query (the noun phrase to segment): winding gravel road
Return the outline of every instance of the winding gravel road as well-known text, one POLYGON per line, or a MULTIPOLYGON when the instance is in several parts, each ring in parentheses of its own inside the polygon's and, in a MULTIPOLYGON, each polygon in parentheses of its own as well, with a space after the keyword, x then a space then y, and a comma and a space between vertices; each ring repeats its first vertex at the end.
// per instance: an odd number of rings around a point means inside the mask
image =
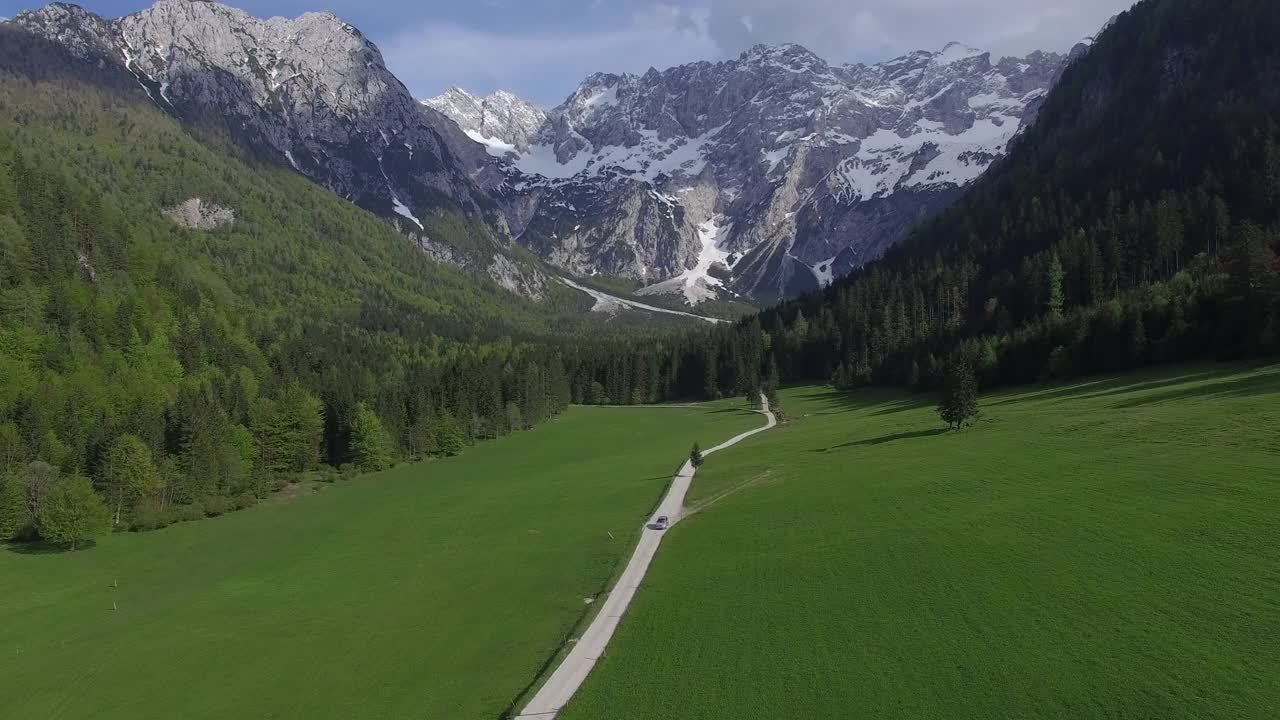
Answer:
POLYGON ((625 309, 684 317, 703 321, 712 324, 724 324, 731 321, 658 307, 609 294, 577 283, 567 278, 557 278, 562 284, 586 294, 596 301, 591 311, 612 314, 620 310, 625 309))
MULTIPOLYGON (((648 525, 660 516, 667 516, 672 526, 680 520, 684 509, 684 500, 695 471, 687 460, 674 479, 667 494, 651 518, 645 523, 640 540, 625 570, 593 621, 546 683, 515 720, 548 720, 555 717, 582 684, 607 646, 638 588, 666 532, 650 529, 648 525)), ((764 426, 741 434, 703 453, 704 457, 728 448, 747 438, 775 427, 777 422, 767 399, 762 396, 762 412, 768 420, 764 426)))

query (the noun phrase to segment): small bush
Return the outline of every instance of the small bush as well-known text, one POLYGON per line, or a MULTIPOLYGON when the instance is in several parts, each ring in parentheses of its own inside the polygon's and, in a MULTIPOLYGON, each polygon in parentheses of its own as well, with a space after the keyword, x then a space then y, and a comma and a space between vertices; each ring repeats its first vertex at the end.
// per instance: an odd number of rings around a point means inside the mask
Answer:
POLYGON ((170 515, 173 522, 189 522, 205 518, 205 511, 202 503, 196 502, 191 504, 175 505, 170 510, 170 515))
POLYGON ((343 480, 350 480, 356 477, 359 473, 359 472, 355 465, 351 463, 343 463, 339 469, 340 475, 343 480))
POLYGON ((256 505, 258 501, 257 496, 249 491, 238 495, 231 501, 231 509, 237 511, 247 509, 256 505))
POLYGON ((130 522, 130 530, 137 532, 142 532, 158 530, 172 525, 175 521, 174 515, 170 509, 160 507, 158 503, 147 503, 135 510, 130 522))
POLYGON ((205 499, 204 504, 204 512, 207 517, 216 517, 224 514, 231 510, 232 504, 228 498, 221 496, 213 496, 205 499))

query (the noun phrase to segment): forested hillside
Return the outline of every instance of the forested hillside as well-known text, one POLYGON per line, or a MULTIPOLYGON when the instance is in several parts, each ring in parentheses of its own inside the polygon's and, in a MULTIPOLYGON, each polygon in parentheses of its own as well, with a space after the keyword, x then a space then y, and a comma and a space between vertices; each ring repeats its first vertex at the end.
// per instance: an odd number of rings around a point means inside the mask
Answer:
MULTIPOLYGON (((1047 99, 1038 121, 960 203, 916 231, 883 259, 823 292, 781 305, 756 319, 710 335, 693 335, 664 347, 636 346, 629 350, 681 380, 669 389, 674 397, 748 392, 766 382, 775 362, 782 380, 830 380, 842 388, 871 383, 933 388, 946 363, 961 360, 974 368, 983 384, 1018 383, 1197 358, 1239 358, 1280 352, 1280 83, 1280 5, 1269 0, 1146 0, 1114 21, 1087 55, 1073 64, 1047 99)), ((611 356, 626 355, 621 350, 601 356, 599 374, 607 374, 611 356)))
MULTIPOLYGON (((0 535, 32 537, 47 508, 89 503, 90 521, 102 512, 82 488, 91 481, 116 527, 151 526, 246 505, 299 474, 322 466, 378 469, 397 459, 458 452, 469 442, 526 427, 557 413, 569 403, 570 371, 552 339, 589 331, 573 295, 551 286, 543 303, 530 302, 482 278, 432 261, 389 225, 291 172, 245 160, 215 138, 202 142, 153 105, 123 72, 75 64, 53 45, 0 26, 0 472, 0 535), (209 229, 187 229, 162 212, 192 198, 232 211, 235 220, 209 229)), ((431 234, 462 244, 484 231, 459 214, 431 218, 431 234)))

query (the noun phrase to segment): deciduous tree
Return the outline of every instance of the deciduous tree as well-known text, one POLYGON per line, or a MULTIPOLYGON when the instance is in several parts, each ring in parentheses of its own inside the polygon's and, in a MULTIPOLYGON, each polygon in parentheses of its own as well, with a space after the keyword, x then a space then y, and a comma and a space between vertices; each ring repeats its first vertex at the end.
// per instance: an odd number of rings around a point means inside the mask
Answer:
POLYGON ((113 524, 118 526, 126 503, 154 495, 161 488, 161 478, 153 463, 150 450, 140 439, 132 435, 122 435, 111 445, 101 470, 99 484, 111 507, 113 524))
POLYGON ((27 506, 16 474, 11 474, 4 476, 0 476, 0 541, 17 539, 29 525, 31 520, 27 506))
POLYGON ((73 476, 60 481, 41 508, 37 525, 41 538, 51 544, 69 547, 73 552, 86 542, 109 532, 111 521, 110 512, 87 478, 73 476))
POLYGON ((362 402, 357 404, 352 422, 351 435, 351 447, 354 463, 362 470, 368 472, 380 471, 389 467, 391 461, 390 442, 380 418, 362 402))

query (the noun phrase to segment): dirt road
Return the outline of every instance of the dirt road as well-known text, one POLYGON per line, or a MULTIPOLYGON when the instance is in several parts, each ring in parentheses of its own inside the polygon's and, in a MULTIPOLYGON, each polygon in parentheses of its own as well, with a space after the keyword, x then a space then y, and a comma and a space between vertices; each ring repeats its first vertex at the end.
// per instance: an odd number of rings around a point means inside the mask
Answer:
MULTIPOLYGON (((667 516, 673 526, 683 514, 685 496, 695 473, 691 463, 686 461, 674 479, 667 494, 645 526, 638 544, 621 577, 603 604, 598 614, 564 660, 516 720, 548 720, 554 717, 569 701, 586 678, 605 649, 636 592, 666 532, 652 529, 648 526, 658 517, 667 516)), ((704 457, 728 448, 747 438, 775 427, 777 422, 766 398, 762 397, 762 412, 768 420, 764 426, 741 434, 703 453, 704 457)))

